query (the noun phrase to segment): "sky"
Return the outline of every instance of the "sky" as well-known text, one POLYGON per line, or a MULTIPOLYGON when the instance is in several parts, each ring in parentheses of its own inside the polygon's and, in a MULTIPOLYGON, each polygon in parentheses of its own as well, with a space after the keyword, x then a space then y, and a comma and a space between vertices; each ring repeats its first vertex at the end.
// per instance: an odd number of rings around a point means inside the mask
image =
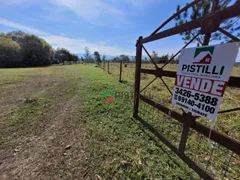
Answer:
MULTIPOLYGON (((183 0, 179 1, 167 0, 0 0, 0 32, 7 32, 15 30, 21 30, 25 32, 35 34, 43 38, 55 48, 61 47, 66 48, 72 52, 79 54, 84 53, 84 48, 88 47, 91 52, 98 51, 102 54, 116 56, 122 54, 126 54, 131 56, 135 56, 135 44, 139 36, 145 37, 150 35, 158 26, 175 12, 177 4, 183 5, 192 0, 183 0)), ((185 44, 179 34, 172 37, 163 39, 153 43, 148 43, 146 46, 150 53, 153 50, 160 54, 175 53, 185 44)), ((175 26, 174 20, 166 26, 165 29, 175 26)))

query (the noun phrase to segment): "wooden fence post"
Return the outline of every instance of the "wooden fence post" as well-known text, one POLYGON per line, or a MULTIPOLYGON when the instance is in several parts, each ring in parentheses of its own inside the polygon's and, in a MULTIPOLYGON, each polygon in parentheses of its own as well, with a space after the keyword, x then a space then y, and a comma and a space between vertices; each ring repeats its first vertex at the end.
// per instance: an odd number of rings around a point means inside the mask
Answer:
POLYGON ((121 59, 120 64, 120 69, 119 82, 122 82, 122 65, 123 61, 121 59))
POLYGON ((109 60, 108 63, 108 74, 110 74, 109 64, 109 60))

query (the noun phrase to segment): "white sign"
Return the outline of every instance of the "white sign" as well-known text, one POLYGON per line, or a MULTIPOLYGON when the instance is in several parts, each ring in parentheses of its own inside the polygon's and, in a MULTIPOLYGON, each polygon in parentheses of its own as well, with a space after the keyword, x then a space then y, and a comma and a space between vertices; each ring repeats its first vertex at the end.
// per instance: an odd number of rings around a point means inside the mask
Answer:
POLYGON ((198 116, 202 117, 211 121, 215 121, 221 103, 225 88, 231 74, 233 66, 237 57, 238 52, 239 48, 239 43, 229 43, 225 44, 221 44, 213 46, 205 46, 197 48, 191 48, 183 49, 181 52, 178 68, 177 76, 176 78, 172 100, 172 104, 176 105, 198 116))

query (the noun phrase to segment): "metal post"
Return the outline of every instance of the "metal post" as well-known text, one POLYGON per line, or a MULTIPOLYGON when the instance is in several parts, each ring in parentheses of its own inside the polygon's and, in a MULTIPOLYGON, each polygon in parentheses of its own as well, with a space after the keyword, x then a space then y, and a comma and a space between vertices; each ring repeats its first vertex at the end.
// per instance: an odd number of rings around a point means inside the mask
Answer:
POLYGON ((123 61, 121 59, 120 64, 120 69, 119 82, 122 82, 122 65, 123 61))
POLYGON ((110 74, 109 65, 109 60, 108 63, 108 74, 110 74))
POLYGON ((185 114, 186 119, 185 120, 184 125, 183 123, 183 128, 181 138, 179 145, 179 151, 184 154, 185 149, 188 138, 190 127, 190 122, 194 121, 193 120, 193 116, 192 118, 191 114, 185 114))
POLYGON ((139 101, 140 93, 140 83, 141 71, 140 73, 141 67, 142 50, 142 44, 141 40, 144 38, 141 36, 140 36, 137 42, 136 47, 136 59, 135 76, 135 80, 134 97, 134 109, 133 116, 136 117, 138 116, 139 101))

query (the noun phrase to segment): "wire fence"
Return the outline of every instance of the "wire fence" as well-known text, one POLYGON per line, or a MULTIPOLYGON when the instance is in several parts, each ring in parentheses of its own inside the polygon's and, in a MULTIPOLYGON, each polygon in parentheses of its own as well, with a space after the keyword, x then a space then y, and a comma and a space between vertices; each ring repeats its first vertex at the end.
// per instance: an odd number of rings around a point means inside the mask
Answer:
MULTIPOLYGON (((193 129, 190 129, 185 149, 185 156, 189 158, 208 174, 216 179, 238 179, 240 176, 240 159, 239 155, 217 143, 193 129)), ((154 107, 140 99, 139 112, 139 116, 147 123, 145 127, 151 126, 157 132, 177 148, 178 148, 181 142, 183 127, 182 123, 163 113, 154 107)), ((171 105, 171 95, 165 87, 162 81, 156 79, 148 88, 144 89, 146 86, 156 78, 154 75, 142 73, 141 78, 141 83, 140 88, 143 95, 170 108, 172 108, 181 113, 181 109, 171 105)), ((135 75, 135 63, 116 63, 105 61, 99 65, 105 72, 114 77, 119 81, 133 87, 135 75)), ((226 134, 238 140, 240 139, 240 131, 237 120, 239 120, 239 114, 235 112, 228 114, 221 114, 216 123, 214 128, 222 133, 226 134)), ((227 88, 220 111, 230 107, 233 108, 239 105, 240 99, 240 91, 236 88, 227 88)), ((170 92, 173 88, 175 82, 172 78, 164 77, 164 81, 169 87, 170 92)), ((232 73, 233 76, 240 76, 240 67, 234 67, 232 73)), ((177 70, 177 64, 169 64, 166 67, 167 70, 177 70)), ((142 64, 142 68, 149 69, 155 67, 151 64, 142 64)), ((202 119, 198 119, 197 120, 210 128, 210 124, 202 119)), ((196 180, 196 174, 192 172, 193 173, 189 173, 189 177, 194 177, 196 180)))

